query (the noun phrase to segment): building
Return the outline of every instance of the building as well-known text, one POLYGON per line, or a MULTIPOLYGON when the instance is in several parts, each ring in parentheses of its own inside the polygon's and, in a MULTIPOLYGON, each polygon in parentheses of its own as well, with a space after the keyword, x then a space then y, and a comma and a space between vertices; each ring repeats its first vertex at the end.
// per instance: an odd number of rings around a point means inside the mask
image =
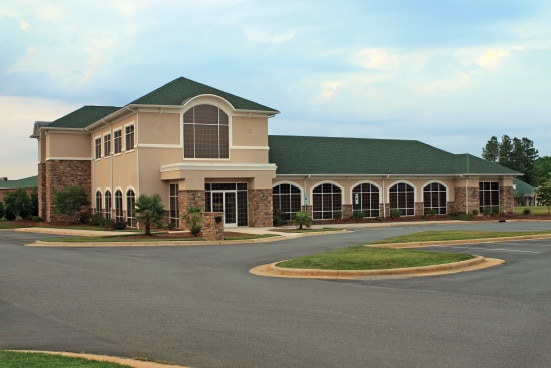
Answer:
POLYGON ((268 136, 268 121, 280 111, 182 77, 176 79, 122 107, 106 106, 85 106, 50 123, 36 122, 32 137, 38 140, 39 163, 38 167, 39 213, 47 221, 56 221, 52 203, 55 192, 69 185, 82 185, 89 195, 94 213, 109 218, 125 220, 131 225, 135 223, 130 210, 139 194, 160 194, 167 210, 168 219, 179 227, 179 219, 189 206, 197 205, 209 212, 224 212, 225 226, 271 226, 274 211, 289 219, 299 210, 307 210, 314 219, 348 218, 355 211, 363 211, 367 217, 388 217, 392 211, 399 211, 404 216, 416 216, 431 213, 468 212, 498 207, 503 212, 511 212, 513 208, 513 177, 522 174, 473 156, 452 154, 417 141, 346 138, 275 136, 268 136))
POLYGON ((6 193, 20 189, 24 189, 27 193, 31 193, 37 185, 37 181, 38 177, 37 176, 28 177, 16 180, 10 180, 6 177, 0 177, 0 202, 3 201, 4 197, 6 193))

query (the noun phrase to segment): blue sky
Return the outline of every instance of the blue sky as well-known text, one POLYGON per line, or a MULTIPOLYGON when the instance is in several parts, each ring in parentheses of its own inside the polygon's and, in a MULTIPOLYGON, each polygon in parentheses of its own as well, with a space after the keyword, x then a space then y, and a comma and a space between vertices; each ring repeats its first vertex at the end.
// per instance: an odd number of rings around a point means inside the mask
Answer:
POLYGON ((182 1, 99 0, 9 1, 0 2, 0 174, 15 179, 37 174, 37 142, 29 137, 35 120, 52 121, 84 105, 124 105, 179 76, 183 76, 278 109, 281 113, 270 120, 270 134, 315 135, 419 140, 452 153, 469 153, 478 156, 491 135, 531 138, 541 157, 551 155, 551 5, 548 0, 453 1, 443 0, 273 1, 222 0, 182 1))

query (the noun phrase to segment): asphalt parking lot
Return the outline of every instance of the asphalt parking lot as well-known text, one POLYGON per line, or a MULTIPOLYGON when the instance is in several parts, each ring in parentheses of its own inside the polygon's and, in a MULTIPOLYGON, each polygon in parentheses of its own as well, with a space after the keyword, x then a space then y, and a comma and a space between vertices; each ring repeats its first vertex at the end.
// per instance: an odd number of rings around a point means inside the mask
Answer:
MULTIPOLYGON (((506 264, 486 270, 442 276, 343 281, 271 278, 251 275, 248 270, 257 265, 333 248, 359 244, 367 241, 431 228, 431 226, 358 229, 350 233, 309 237, 269 243, 186 247, 68 248, 35 248, 21 246, 45 235, 0 231, 0 349, 27 349, 84 352, 122 356, 140 356, 196 367, 514 367, 549 367, 551 360, 551 239, 475 244, 430 249, 468 253, 506 260, 506 264)), ((440 225, 438 229, 450 229, 527 230, 550 227, 548 223, 440 225)))

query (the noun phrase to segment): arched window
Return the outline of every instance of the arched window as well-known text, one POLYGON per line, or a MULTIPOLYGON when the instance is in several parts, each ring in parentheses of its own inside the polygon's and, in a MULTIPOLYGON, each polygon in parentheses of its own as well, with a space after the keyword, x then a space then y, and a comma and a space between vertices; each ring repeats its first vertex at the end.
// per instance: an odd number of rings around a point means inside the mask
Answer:
POLYGON ((376 185, 368 183, 362 183, 353 188, 352 192, 353 198, 353 211, 359 211, 363 212, 365 217, 370 217, 372 218, 380 216, 379 189, 376 185))
POLYGON ((415 214, 414 201, 414 188, 410 185, 406 183, 397 183, 389 188, 389 197, 390 211, 400 211, 400 214, 406 216, 412 216, 415 214))
POLYGON ((328 183, 317 185, 313 190, 312 202, 313 204, 313 219, 333 219, 338 211, 342 217, 342 191, 338 186, 328 183))
POLYGON ((295 213, 301 211, 301 193, 300 188, 292 184, 283 183, 273 187, 273 205, 274 213, 279 214, 282 220, 287 221, 293 220, 295 213))
POLYGON ((430 183, 423 188, 424 214, 428 214, 432 212, 436 214, 447 214, 447 190, 444 185, 439 183, 434 182, 430 183))
POLYGON ((229 117, 225 112, 213 105, 197 105, 185 112, 183 116, 184 136, 184 158, 229 158, 229 117))
POLYGON ((115 220, 118 221, 123 221, 123 199, 122 192, 118 189, 115 193, 115 220))
POLYGON ((136 198, 135 200, 135 194, 133 190, 129 189, 126 193, 126 197, 127 219, 127 225, 131 227, 135 226, 135 217, 134 210, 136 198))
POLYGON ((96 192, 95 207, 95 215, 101 217, 102 215, 102 193, 99 191, 96 192))
POLYGON ((112 196, 110 191, 108 189, 105 194, 105 218, 107 219, 111 219, 112 201, 112 196))

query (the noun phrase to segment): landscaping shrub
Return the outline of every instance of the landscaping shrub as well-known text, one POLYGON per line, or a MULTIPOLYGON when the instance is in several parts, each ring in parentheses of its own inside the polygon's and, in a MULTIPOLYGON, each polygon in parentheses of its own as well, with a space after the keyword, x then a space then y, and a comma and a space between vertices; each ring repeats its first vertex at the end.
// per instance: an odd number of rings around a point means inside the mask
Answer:
POLYGON ((273 226, 278 227, 283 225, 284 223, 283 219, 281 215, 281 211, 279 209, 275 209, 273 213, 273 226))
POLYGON ((202 218, 201 214, 202 212, 202 208, 198 206, 190 206, 187 211, 183 218, 192 235, 197 236, 200 232, 202 228, 202 218))
POLYGON ((353 211, 352 214, 352 218, 357 222, 358 222, 364 218, 365 216, 364 212, 362 211, 353 211))
POLYGON ((334 219, 337 220, 341 220, 343 216, 342 211, 335 211, 333 215, 334 219))
POLYGON ((526 209, 523 209, 523 214, 525 215, 529 215, 531 212, 532 211, 528 208, 524 208, 526 209))
POLYGON ((401 217, 402 214, 400 210, 395 209, 390 212, 390 216, 392 219, 396 219, 401 217))

